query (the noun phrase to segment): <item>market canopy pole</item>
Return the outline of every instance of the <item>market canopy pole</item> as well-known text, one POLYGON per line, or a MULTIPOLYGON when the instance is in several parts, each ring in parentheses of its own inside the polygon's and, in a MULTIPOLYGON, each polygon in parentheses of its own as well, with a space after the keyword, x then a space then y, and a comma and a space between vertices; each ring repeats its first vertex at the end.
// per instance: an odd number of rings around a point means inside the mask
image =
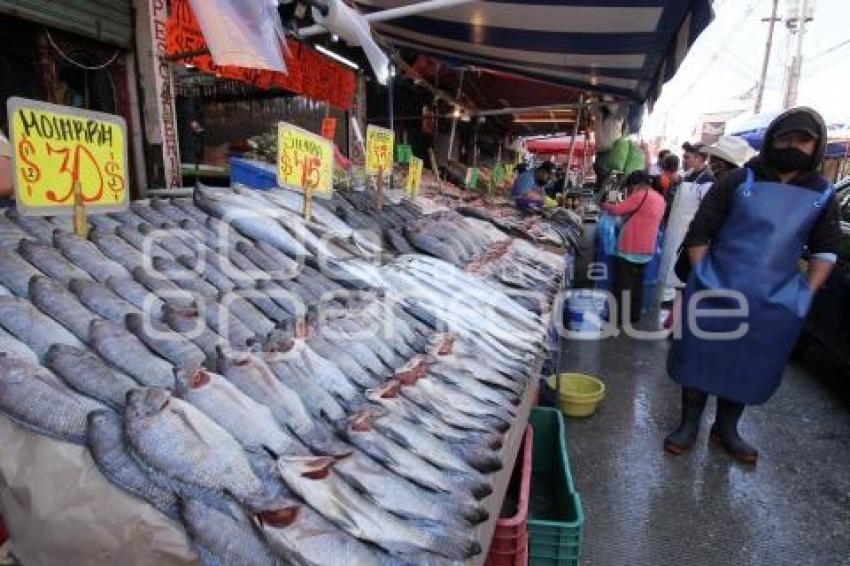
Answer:
POLYGON ((576 113, 569 150, 566 170, 567 178, 567 182, 569 182, 569 177, 572 165, 575 145, 582 113, 582 106, 584 99, 584 95, 582 94, 579 99, 579 105, 576 113))

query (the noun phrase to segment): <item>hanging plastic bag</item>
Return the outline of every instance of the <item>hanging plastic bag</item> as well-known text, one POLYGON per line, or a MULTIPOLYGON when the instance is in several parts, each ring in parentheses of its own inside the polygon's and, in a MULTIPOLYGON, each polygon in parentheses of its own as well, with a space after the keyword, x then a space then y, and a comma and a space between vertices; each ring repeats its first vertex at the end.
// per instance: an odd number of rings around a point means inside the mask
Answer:
POLYGON ((630 148, 630 140, 624 136, 615 141, 610 150, 607 161, 607 166, 610 171, 624 171, 630 148))
POLYGON ((629 175, 632 172, 645 169, 645 155, 641 147, 637 144, 629 140, 628 145, 628 152, 623 169, 625 175, 629 175))
POLYGON ((312 8, 312 14, 316 23, 324 27, 344 40, 349 46, 360 46, 364 51, 376 76, 378 82, 382 85, 386 85, 389 75, 389 61, 386 55, 373 39, 370 26, 360 13, 350 7, 341 0, 327 0, 327 15, 315 7, 312 8))
POLYGON ((273 0, 190 0, 192 7, 215 64, 247 68, 286 72, 286 66, 280 44, 286 45, 284 33, 277 10, 277 2, 273 0))

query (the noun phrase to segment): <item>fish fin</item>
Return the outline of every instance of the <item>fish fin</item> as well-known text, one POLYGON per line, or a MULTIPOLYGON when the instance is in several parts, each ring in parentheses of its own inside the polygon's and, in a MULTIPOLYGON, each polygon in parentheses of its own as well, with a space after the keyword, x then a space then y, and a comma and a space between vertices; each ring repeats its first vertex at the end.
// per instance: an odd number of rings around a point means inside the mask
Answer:
POLYGON ((464 560, 482 552, 481 545, 475 540, 469 537, 465 537, 446 533, 440 534, 433 532, 427 532, 430 544, 430 550, 445 557, 456 560, 464 560))

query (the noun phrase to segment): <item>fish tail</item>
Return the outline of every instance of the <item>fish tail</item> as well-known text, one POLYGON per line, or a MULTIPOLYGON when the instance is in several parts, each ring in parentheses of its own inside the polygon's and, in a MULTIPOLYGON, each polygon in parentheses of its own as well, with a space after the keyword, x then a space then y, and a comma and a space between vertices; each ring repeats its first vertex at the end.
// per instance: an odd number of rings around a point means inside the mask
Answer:
POLYGON ((428 533, 430 550, 438 554, 454 560, 463 560, 481 553, 482 549, 480 544, 472 538, 448 533, 438 534, 432 532, 428 533))

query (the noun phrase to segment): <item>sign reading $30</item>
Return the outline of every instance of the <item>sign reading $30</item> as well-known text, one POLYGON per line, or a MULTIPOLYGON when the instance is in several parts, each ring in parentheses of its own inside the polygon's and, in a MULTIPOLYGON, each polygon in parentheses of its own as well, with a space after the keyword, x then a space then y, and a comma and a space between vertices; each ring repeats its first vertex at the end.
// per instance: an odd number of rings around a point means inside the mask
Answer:
POLYGON ((330 196, 333 189, 333 163, 334 159, 332 142, 324 138, 290 124, 282 122, 278 126, 278 157, 277 178, 280 185, 300 189, 314 196, 330 196))
POLYGON ((129 191, 126 125, 123 119, 117 116, 13 97, 9 100, 8 107, 16 202, 18 209, 26 215, 60 215, 73 213, 75 183, 79 182, 83 201, 90 213, 126 210, 129 199, 129 191))

